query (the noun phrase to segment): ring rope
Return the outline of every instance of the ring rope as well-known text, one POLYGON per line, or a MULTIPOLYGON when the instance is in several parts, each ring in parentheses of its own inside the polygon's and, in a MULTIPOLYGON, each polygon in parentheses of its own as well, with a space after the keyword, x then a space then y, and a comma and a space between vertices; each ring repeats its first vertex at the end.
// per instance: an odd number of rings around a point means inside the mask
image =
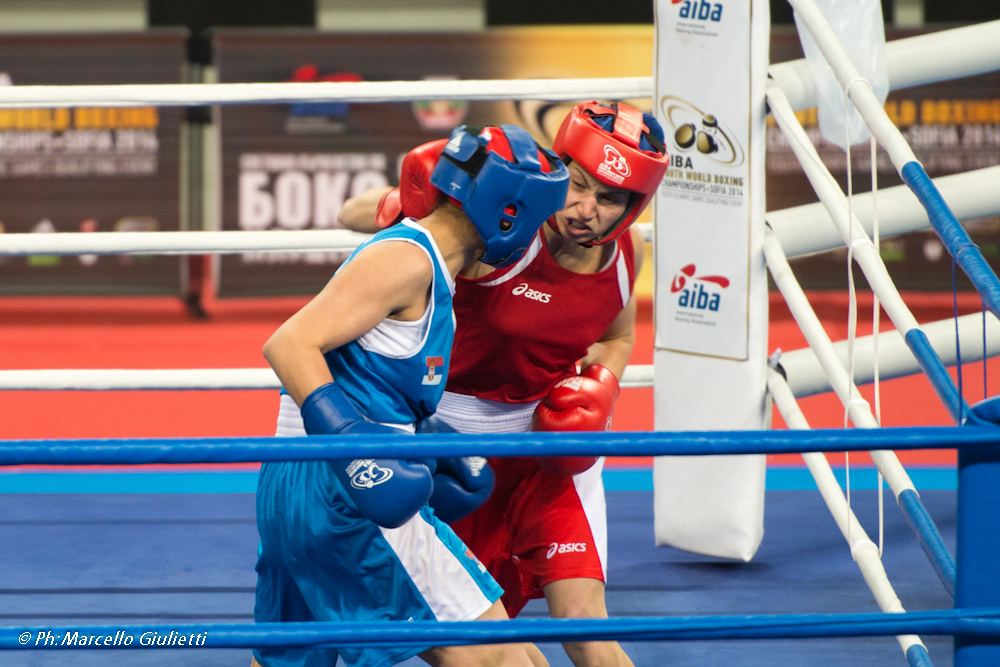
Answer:
POLYGON ((622 77, 616 78, 537 79, 430 81, 411 81, 276 83, 63 85, 5 86, 0 92, 0 108, 96 106, 193 106, 259 103, 277 104, 327 102, 370 103, 454 99, 470 101, 536 100, 551 101, 573 101, 597 98, 614 99, 650 98, 653 90, 652 77, 622 77))
MULTIPOLYGON (((214 369, 58 369, 0 370, 0 390, 84 390, 88 391, 121 390, 257 390, 280 389, 280 381, 270 368, 218 368, 214 369)), ((780 362, 794 395, 800 398, 831 391, 832 387, 813 350, 806 347, 784 353, 780 362)), ((879 364, 883 364, 881 378, 886 380, 913 375, 922 371, 899 334, 892 330, 881 335, 879 364)), ((965 361, 977 361, 984 357, 971 342, 987 339, 986 357, 1000 356, 1000 324, 992 314, 988 315, 986 332, 982 328, 982 319, 978 314, 960 316, 959 323, 963 344, 973 351, 965 355, 965 361)), ((944 363, 952 367, 956 362, 952 319, 922 325, 935 349, 939 351, 944 363)), ((652 365, 632 365, 627 367, 620 381, 622 388, 652 387, 654 383, 654 369, 652 365)), ((861 367, 856 378, 856 384, 868 384, 873 378, 865 369, 871 364, 873 341, 871 336, 862 336, 856 340, 856 351, 861 367)), ((841 363, 846 363, 844 341, 832 344, 841 363)))
MULTIPOLYGON (((808 346, 801 349, 784 352, 781 358, 781 366, 785 370, 789 384, 796 399, 830 391, 832 388, 814 353, 808 346)), ((969 347, 973 352, 963 355, 965 361, 978 361, 983 359, 982 340, 987 338, 986 359, 1000 354, 1000 322, 990 313, 984 331, 982 318, 978 313, 958 317, 963 349, 969 347)), ((921 369, 898 331, 890 331, 879 334, 879 352, 880 376, 883 381, 921 373, 921 369)), ((954 342, 954 319, 946 319, 920 325, 947 367, 958 363, 954 342)), ((855 382, 860 385, 874 382, 874 336, 861 336, 856 341, 855 353, 858 359, 855 382)), ((846 341, 840 341, 832 344, 841 363, 846 365, 846 341)), ((3 382, 0 372, 0 388, 3 382)))
MULTIPOLYGON (((581 619, 533 619, 529 620, 445 622, 433 621, 339 622, 303 622, 218 625, 139 625, 114 628, 131 634, 154 633, 161 636, 206 635, 199 648, 324 647, 435 646, 526 642, 599 641, 680 641, 722 639, 778 639, 888 636, 915 633, 931 635, 960 635, 982 638, 1000 638, 1000 609, 972 608, 895 614, 794 614, 780 615, 581 619)), ((24 636, 34 638, 45 631, 56 637, 76 633, 80 636, 111 637, 108 626, 86 627, 0 627, 0 649, 33 649, 32 640, 22 644, 24 636)), ((57 642, 45 649, 75 648, 137 648, 134 644, 106 646, 92 643, 64 646, 57 642)), ((191 648, 175 644, 154 644, 155 648, 191 648)))
MULTIPOLYGON (((453 99, 471 101, 534 99, 553 101, 572 101, 602 97, 609 99, 650 98, 653 93, 652 77, 626 77, 621 78, 496 80, 270 83, 79 85, 71 86, 5 86, 0 89, 0 108, 25 107, 116 106, 154 105, 159 106, 196 106, 220 104, 317 102, 338 101, 355 103, 453 99)), ((943 32, 893 41, 885 45, 891 85, 895 89, 983 73, 1000 67, 1000 42, 997 38, 1000 22, 996 21, 943 32)), ((795 99, 797 108, 816 106, 816 89, 804 59, 771 66, 770 73, 795 99)))
MULTIPOLYGON (((765 219, 777 235, 790 258, 843 247, 844 243, 823 203, 813 203, 765 213, 765 219)), ((957 217, 962 220, 1000 215, 1000 190, 994 186, 1000 179, 1000 165, 936 178, 933 182, 945 198, 950 201, 957 217)), ((901 185, 879 190, 881 238, 885 238, 931 228, 927 211, 907 186, 901 185)), ((873 230, 873 221, 865 212, 872 196, 868 193, 854 195, 859 207, 855 213, 867 233, 873 230)), ((782 141, 788 141, 783 135, 779 135, 782 141)))
MULTIPOLYGON (((271 368, 225 368, 221 369, 64 369, 0 370, 0 390, 97 390, 102 391, 129 390, 279 390, 282 384, 271 368)), ((623 388, 653 387, 654 375, 653 365, 631 365, 626 368, 619 384, 623 388)))
MULTIPOLYGON (((980 74, 1000 69, 1000 21, 992 21, 888 42, 885 49, 890 88, 894 90, 980 74)), ((800 59, 771 65, 768 73, 786 93, 794 109, 802 110, 817 106, 818 100, 817 89, 806 59, 800 59)))
POLYGON ((535 432, 500 434, 437 434, 431 435, 381 434, 293 437, 260 436, 246 437, 107 439, 33 439, 0 441, 0 465, 94 465, 170 463, 230 463, 378 458, 435 458, 470 455, 470 450, 483 457, 540 456, 631 456, 801 453, 805 452, 930 449, 988 449, 1000 446, 1000 428, 968 425, 964 427, 917 427, 843 430, 833 429, 762 431, 598 432, 535 432))
MULTIPOLYGON (((150 254, 165 255, 188 254, 231 254, 248 252, 271 251, 303 252, 314 251, 350 252, 371 236, 367 234, 339 229, 338 230, 260 231, 97 232, 89 233, 73 232, 53 234, 15 233, 0 235, 0 256, 18 256, 42 254, 70 255, 85 254, 111 255, 124 254, 150 254)), ((652 223, 637 223, 637 227, 647 242, 652 240, 652 223)))

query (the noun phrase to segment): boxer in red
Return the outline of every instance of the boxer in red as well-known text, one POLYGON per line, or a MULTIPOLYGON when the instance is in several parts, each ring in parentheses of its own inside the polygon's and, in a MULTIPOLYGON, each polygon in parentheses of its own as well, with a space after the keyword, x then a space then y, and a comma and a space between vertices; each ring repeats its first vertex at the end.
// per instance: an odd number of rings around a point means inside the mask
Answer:
MULTIPOLYGON (((634 346, 635 300, 632 289, 642 261, 644 241, 632 224, 650 201, 668 166, 661 129, 653 117, 625 104, 605 105, 594 102, 575 106, 561 126, 552 148, 569 167, 570 183, 565 206, 545 224, 516 263, 502 269, 475 262, 460 272, 454 303, 457 325, 450 376, 436 416, 459 432, 495 433, 528 431, 605 430, 610 426, 620 378, 634 346)), ((573 458, 491 458, 497 486, 487 502, 469 515, 449 522, 505 590, 502 601, 513 618, 530 598, 545 597, 553 617, 606 618, 605 596, 607 533, 601 460, 573 458)), ((365 232, 388 226, 404 216, 422 216, 441 196, 419 179, 409 179, 394 190, 373 190, 345 203, 340 218, 347 227, 365 232)), ((616 642, 575 642, 563 644, 575 666, 633 665, 616 642)), ((444 145, 444 140, 416 148, 407 159, 425 160, 432 167, 444 145)), ((434 506, 440 516, 452 508, 434 506)), ((410 168, 409 175, 427 172, 410 168)))

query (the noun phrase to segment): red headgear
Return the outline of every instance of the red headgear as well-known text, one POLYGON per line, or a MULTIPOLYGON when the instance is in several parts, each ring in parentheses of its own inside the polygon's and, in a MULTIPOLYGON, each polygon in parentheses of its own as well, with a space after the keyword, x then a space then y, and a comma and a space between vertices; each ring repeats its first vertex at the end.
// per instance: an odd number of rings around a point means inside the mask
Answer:
POLYGON ((603 238, 593 241, 590 245, 603 245, 616 239, 631 225, 652 199, 668 166, 668 158, 664 147, 662 131, 653 117, 621 102, 609 106, 594 102, 576 105, 564 120, 553 143, 553 149, 565 162, 576 161, 591 175, 606 185, 631 191, 633 194, 624 214, 603 238))

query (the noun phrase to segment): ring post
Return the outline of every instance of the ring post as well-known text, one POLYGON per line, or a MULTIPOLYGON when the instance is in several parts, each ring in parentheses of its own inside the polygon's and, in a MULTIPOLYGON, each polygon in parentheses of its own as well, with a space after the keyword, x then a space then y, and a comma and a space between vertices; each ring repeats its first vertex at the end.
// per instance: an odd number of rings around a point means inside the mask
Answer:
MULTIPOLYGON (((954 607, 970 611, 978 607, 997 606, 1000 600, 1000 513, 996 510, 1000 503, 1000 449, 960 449, 958 456, 959 483, 958 494, 957 551, 957 588, 954 607)), ((954 645, 954 667, 984 667, 988 665, 1000 665, 1000 643, 996 640, 956 635, 954 645)))
MULTIPOLYGON (((957 552, 957 579, 955 601, 956 609, 970 610, 974 608, 995 605, 1000 599, 1000 517, 997 508, 1000 502, 1000 447, 970 449, 958 448, 959 485, 958 490, 957 552)), ((1000 640, 956 634, 954 644, 954 667, 982 667, 988 665, 1000 665, 1000 640)), ((970 413, 981 423, 1000 425, 1000 396, 994 396, 973 406, 970 413)))

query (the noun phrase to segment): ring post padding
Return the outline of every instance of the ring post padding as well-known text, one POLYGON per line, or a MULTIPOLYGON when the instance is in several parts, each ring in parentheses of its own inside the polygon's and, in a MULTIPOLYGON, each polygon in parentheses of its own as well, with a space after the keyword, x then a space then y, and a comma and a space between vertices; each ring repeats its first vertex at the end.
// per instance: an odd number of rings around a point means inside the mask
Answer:
POLYGON ((970 279, 992 313, 1000 318, 1000 281, 985 259, 981 251, 973 242, 952 212, 922 166, 916 160, 906 164, 900 171, 902 178, 927 211, 931 225, 956 261, 970 279))
MULTIPOLYGON (((959 480, 958 493, 957 545, 958 567, 955 603, 956 607, 978 608, 1000 603, 1000 514, 997 510, 1000 504, 1000 450, 993 448, 976 452, 959 450, 958 461, 959 480)), ((1000 665, 1000 639, 986 640, 967 635, 957 635, 955 639, 955 667, 984 667, 988 665, 1000 665)))

